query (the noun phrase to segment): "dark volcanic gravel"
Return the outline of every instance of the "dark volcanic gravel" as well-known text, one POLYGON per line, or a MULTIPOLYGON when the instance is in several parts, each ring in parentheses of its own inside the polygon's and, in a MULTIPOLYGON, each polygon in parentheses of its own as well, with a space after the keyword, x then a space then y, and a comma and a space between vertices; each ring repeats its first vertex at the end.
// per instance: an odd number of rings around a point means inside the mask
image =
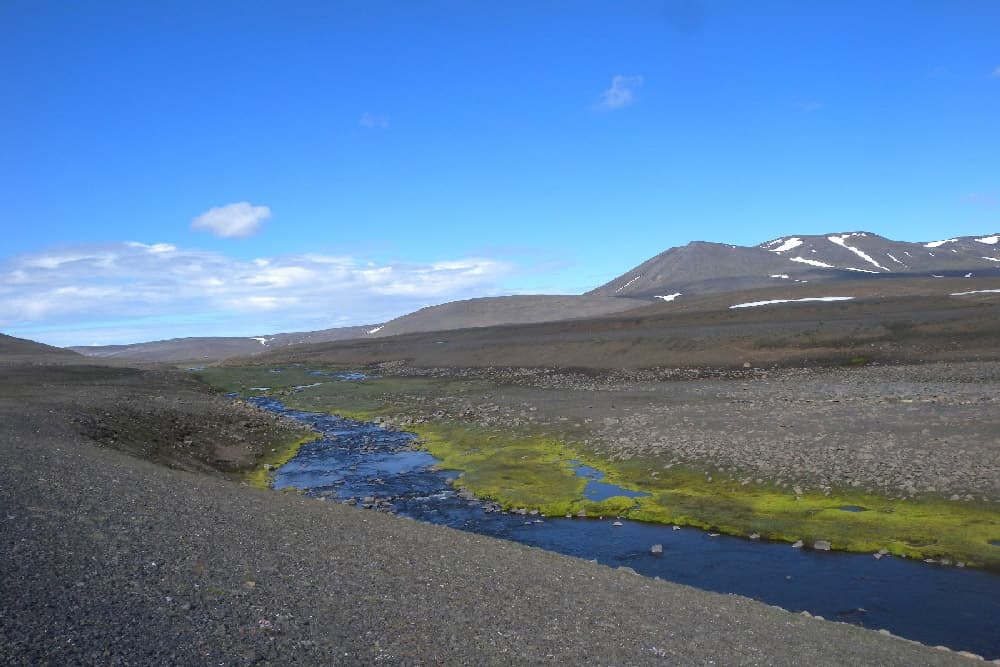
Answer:
POLYGON ((858 488, 892 496, 938 493, 954 501, 1000 502, 1000 362, 985 361, 827 368, 747 369, 731 370, 675 369, 574 373, 552 369, 437 369, 387 368, 391 373, 486 378, 499 384, 487 396, 437 397, 418 416, 429 420, 439 410, 492 426, 527 425, 577 429, 613 459, 648 458, 667 466, 685 463, 718 471, 748 483, 763 481, 794 489, 858 488))
MULTIPOLYGON (((703 592, 501 541, 288 494, 256 490, 199 473, 174 470, 91 443, 75 421, 83 393, 114 392, 87 386, 85 375, 73 387, 64 382, 44 402, 30 398, 48 371, 35 366, 33 381, 0 367, 0 559, 0 650, 5 664, 537 664, 860 664, 905 665, 967 664, 962 657, 854 627, 797 616, 746 599, 703 592)), ((160 389, 171 403, 207 399, 166 383, 160 389)))

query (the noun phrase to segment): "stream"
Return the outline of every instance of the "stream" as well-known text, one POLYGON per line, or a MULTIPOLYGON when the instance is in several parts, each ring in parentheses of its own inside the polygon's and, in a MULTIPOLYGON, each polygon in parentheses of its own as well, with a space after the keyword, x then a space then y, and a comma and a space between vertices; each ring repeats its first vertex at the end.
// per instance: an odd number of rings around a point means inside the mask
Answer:
MULTIPOLYGON (((1000 576, 982 571, 898 558, 794 548, 790 545, 707 533, 701 530, 617 519, 553 518, 527 512, 503 512, 497 504, 478 499, 449 485, 458 473, 437 469, 435 457, 413 448, 414 434, 387 430, 378 425, 326 414, 289 410, 277 399, 257 396, 246 399, 259 407, 297 419, 323 434, 321 439, 305 444, 293 458, 274 473, 274 489, 294 487, 308 496, 350 504, 521 543, 615 567, 629 567, 637 573, 713 591, 743 595, 796 612, 804 611, 830 619, 882 630, 926 644, 970 651, 990 659, 1000 658, 1000 576), (654 544, 662 546, 662 554, 653 553, 654 544)), ((584 493, 590 499, 635 494, 598 480, 604 475, 594 468, 578 465, 575 472, 588 480, 584 493)))

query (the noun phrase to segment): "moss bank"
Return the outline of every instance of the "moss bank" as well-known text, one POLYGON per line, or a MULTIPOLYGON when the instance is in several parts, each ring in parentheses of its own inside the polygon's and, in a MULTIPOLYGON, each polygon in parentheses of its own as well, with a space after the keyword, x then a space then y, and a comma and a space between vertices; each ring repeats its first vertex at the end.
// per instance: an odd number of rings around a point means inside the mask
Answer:
POLYGON ((265 489, 272 487, 273 479, 272 471, 283 465, 293 458, 304 444, 315 440, 320 436, 317 434, 311 434, 296 439, 286 444, 277 446, 257 460, 254 467, 246 473, 244 478, 252 487, 265 489))
MULTIPOLYGON (((955 502, 929 496, 913 500, 892 499, 851 490, 833 489, 829 495, 807 493, 797 496, 785 488, 768 485, 743 484, 696 469, 676 467, 665 469, 659 460, 612 461, 564 435, 487 428, 448 418, 404 426, 419 435, 422 447, 441 460, 441 466, 461 473, 456 483, 509 509, 522 507, 550 515, 622 516, 635 520, 693 526, 722 533, 789 542, 827 540, 834 549, 859 552, 884 551, 909 558, 946 559, 1000 571, 1000 548, 990 543, 1000 539, 1000 513, 987 503, 955 502), (583 497, 587 480, 575 475, 573 460, 605 472, 604 482, 650 495, 639 498, 615 496, 598 503, 583 497)), ((298 409, 336 413, 357 419, 392 418, 426 406, 427 396, 482 392, 489 387, 481 381, 419 378, 382 378, 359 382, 333 381, 302 389, 318 380, 301 367, 274 369, 251 367, 208 369, 200 374, 204 380, 228 391, 249 392, 251 387, 269 386, 267 393, 298 409)), ((265 462, 278 466, 295 454, 296 446, 265 462)), ((267 475, 262 469, 255 472, 257 485, 264 485, 267 475)))

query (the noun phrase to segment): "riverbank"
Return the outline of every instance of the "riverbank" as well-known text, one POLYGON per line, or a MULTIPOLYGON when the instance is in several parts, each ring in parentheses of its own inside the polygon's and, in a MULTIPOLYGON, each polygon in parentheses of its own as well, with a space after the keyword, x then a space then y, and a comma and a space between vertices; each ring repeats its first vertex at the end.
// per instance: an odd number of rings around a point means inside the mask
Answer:
POLYGON ((817 547, 930 559, 951 565, 1000 568, 1000 548, 992 544, 1000 532, 997 498, 1000 423, 989 406, 997 401, 997 363, 922 366, 730 371, 652 371, 597 375, 538 370, 489 370, 380 368, 396 374, 362 383, 328 381, 304 367, 208 369, 204 378, 233 390, 265 386, 292 406, 371 419, 421 434, 427 448, 447 466, 464 472, 458 483, 509 508, 533 508, 548 514, 618 515, 817 547), (573 473, 573 459, 605 472, 606 482, 649 495, 641 498, 613 497, 597 503, 582 495, 585 481, 573 473))
MULTIPOLYGON (((226 430, 236 443, 258 448, 264 441, 251 412, 229 411, 229 401, 206 395, 173 374, 77 369, 68 374, 33 364, 0 374, 0 507, 0 558, 0 640, 6 664, 310 664, 524 664, 965 665, 966 658, 854 627, 791 614, 744 598, 707 593, 519 545, 339 505, 242 486, 220 476, 173 469, 145 460, 141 448, 124 452, 94 443, 76 419, 86 407, 112 414, 121 399, 141 419, 138 396, 149 401, 149 415, 166 423, 177 405, 181 422, 200 409, 207 430, 212 415, 234 415, 226 430)), ((210 444, 193 440, 192 446, 211 450, 210 444)))
MULTIPOLYGON (((274 473, 274 487, 330 502, 343 503, 517 542, 615 567, 627 567, 640 574, 721 593, 742 595, 786 609, 881 629, 930 645, 942 645, 1000 658, 1000 638, 994 637, 995 618, 1000 618, 1000 577, 980 571, 931 565, 915 560, 790 548, 785 544, 752 540, 611 516, 592 518, 545 516, 534 510, 501 511, 496 502, 478 499, 465 489, 457 490, 448 481, 456 474, 428 453, 410 448, 415 434, 381 428, 378 424, 322 413, 288 409, 275 398, 253 397, 248 402, 300 421, 323 435, 274 473)), ((597 471, 577 464, 576 471, 588 479, 583 493, 593 500, 628 492, 595 479, 597 471)))

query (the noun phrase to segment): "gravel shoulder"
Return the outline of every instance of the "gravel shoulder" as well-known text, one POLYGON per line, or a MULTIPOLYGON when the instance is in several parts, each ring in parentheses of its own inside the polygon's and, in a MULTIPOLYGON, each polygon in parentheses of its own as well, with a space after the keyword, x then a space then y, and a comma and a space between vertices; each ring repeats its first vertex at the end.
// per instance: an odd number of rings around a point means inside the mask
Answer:
MULTIPOLYGON (((73 382, 52 380, 48 366, 16 371, 9 365, 0 369, 0 452, 0 543, 5 567, 0 570, 0 642, 6 664, 709 664, 831 664, 930 665, 967 664, 966 658, 854 627, 801 617, 745 599, 704 592, 513 544, 362 510, 242 486, 215 476, 175 469, 96 444, 76 420, 83 404, 96 408, 107 395, 106 413, 114 414, 116 395, 142 395, 144 383, 80 373, 73 382)), ((165 402, 152 413, 161 422, 179 405, 202 402, 207 416, 228 408, 165 375, 157 390, 165 402)), ((243 437, 259 442, 251 428, 243 437)))

